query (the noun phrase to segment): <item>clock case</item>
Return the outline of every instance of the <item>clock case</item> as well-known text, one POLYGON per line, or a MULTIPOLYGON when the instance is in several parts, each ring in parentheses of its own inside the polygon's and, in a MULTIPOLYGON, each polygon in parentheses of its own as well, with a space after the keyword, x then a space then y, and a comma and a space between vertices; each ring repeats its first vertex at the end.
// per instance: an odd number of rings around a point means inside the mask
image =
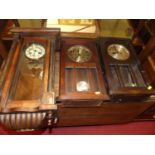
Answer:
POLYGON ((62 38, 61 49, 60 63, 61 61, 60 70, 60 93, 59 100, 64 102, 62 103, 64 104, 78 106, 82 106, 95 105, 100 103, 100 101, 107 100, 109 100, 109 97, 106 91, 106 84, 103 78, 99 60, 98 58, 98 54, 96 46, 96 42, 95 39, 91 39, 71 38, 62 38), (70 59, 68 55, 68 49, 69 49, 74 46, 78 46, 77 45, 83 46, 87 48, 91 51, 92 55, 90 60, 85 62, 81 63, 76 62, 70 59), (78 91, 77 89, 77 85, 78 81, 87 81, 88 84, 89 82, 89 86, 90 86, 88 91, 78 91))
POLYGON ((1 113, 24 112, 36 112, 40 111, 53 110, 57 108, 55 104, 54 80, 54 68, 55 50, 60 48, 60 29, 40 28, 31 29, 25 28, 15 28, 10 31, 14 34, 13 43, 5 67, 2 74, 0 88, 1 86, 1 90, 0 111, 1 113), (46 52, 43 58, 35 61, 28 59, 25 55, 25 49, 32 43, 39 43, 44 47, 46 52), (40 78, 39 74, 37 69, 41 66, 44 75, 40 78))
POLYGON ((129 39, 115 38, 99 38, 98 40, 99 46, 98 46, 100 53, 100 60, 102 63, 102 69, 105 73, 105 75, 108 85, 108 91, 110 96, 112 100, 120 101, 125 100, 125 101, 134 100, 132 101, 140 100, 144 100, 148 97, 154 94, 155 94, 155 92, 153 89, 149 89, 150 85, 150 81, 147 76, 146 72, 144 71, 136 54, 136 52, 130 40, 129 39), (118 60, 114 58, 108 54, 108 47, 113 44, 117 44, 122 45, 129 51, 129 58, 125 60, 118 60))

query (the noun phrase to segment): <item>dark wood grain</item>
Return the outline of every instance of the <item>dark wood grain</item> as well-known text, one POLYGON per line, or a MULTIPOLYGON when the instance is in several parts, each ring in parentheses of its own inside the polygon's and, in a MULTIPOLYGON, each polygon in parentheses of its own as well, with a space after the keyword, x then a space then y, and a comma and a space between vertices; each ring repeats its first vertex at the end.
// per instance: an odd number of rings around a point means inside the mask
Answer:
POLYGON ((102 125, 107 124, 126 123, 132 121, 140 114, 146 109, 155 104, 154 102, 144 103, 146 102, 140 103, 136 102, 132 102, 126 103, 127 102, 122 103, 110 102, 104 102, 101 106, 95 107, 97 106, 87 107, 80 107, 74 108, 76 107, 70 107, 58 106, 58 112, 59 120, 57 124, 57 126, 72 126, 91 125, 102 125))

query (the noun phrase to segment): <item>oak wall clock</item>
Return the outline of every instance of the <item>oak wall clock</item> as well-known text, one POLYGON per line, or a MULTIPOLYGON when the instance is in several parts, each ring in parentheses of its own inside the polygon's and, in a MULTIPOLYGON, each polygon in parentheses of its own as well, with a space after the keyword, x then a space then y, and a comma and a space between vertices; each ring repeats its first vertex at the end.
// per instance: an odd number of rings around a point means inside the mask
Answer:
POLYGON ((117 99, 121 100, 123 99, 128 100, 132 100, 132 99, 136 100, 138 99, 143 100, 151 95, 155 93, 155 92, 149 84, 150 84, 149 80, 138 59, 136 55, 136 53, 132 44, 130 40, 129 39, 111 38, 100 38, 100 50, 103 63, 104 69, 108 83, 109 89, 109 93, 111 97, 117 99))
POLYGON ((109 98, 106 91, 105 82, 102 75, 102 71, 101 70, 96 47, 95 40, 91 39, 69 38, 63 38, 62 41, 61 61, 60 86, 60 100, 75 100, 73 101, 80 100, 108 100, 109 98))

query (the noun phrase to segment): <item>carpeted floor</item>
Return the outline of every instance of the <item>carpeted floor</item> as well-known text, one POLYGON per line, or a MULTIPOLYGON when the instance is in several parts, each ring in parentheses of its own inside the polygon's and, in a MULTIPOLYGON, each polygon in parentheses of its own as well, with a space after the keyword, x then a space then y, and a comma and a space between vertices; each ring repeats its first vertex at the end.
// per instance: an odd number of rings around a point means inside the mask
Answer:
POLYGON ((48 129, 44 130, 31 131, 23 132, 18 132, 6 129, 2 126, 0 126, 0 134, 3 135, 42 135, 154 135, 155 133, 155 121, 149 121, 145 122, 135 122, 123 124, 112 125, 94 126, 73 127, 54 128, 53 127, 51 134, 48 129))

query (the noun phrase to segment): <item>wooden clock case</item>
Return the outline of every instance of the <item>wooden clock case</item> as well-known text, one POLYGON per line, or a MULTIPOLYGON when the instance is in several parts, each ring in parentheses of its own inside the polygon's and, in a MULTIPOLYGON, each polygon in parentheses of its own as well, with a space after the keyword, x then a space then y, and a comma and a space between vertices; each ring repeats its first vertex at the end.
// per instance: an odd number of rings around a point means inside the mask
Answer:
MULTIPOLYGON (((62 46, 61 54, 60 59, 61 63, 60 72, 60 94, 59 99, 65 103, 69 105, 69 104, 73 103, 74 106, 82 106, 95 105, 99 103, 101 101, 109 100, 109 97, 106 91, 106 85, 104 79, 102 75, 102 71, 100 65, 99 59, 98 58, 98 54, 96 46, 96 43, 94 39, 69 38, 64 38, 63 37, 61 46, 62 46), (75 46, 80 46, 79 49, 76 49, 70 53, 71 54, 76 57, 77 61, 82 61, 82 58, 87 60, 87 56, 90 57, 84 53, 83 54, 85 55, 78 54, 80 55, 74 55, 78 52, 75 50, 81 50, 80 48, 86 48, 91 51, 90 52, 91 56, 89 60, 85 62, 77 62, 71 59, 69 56, 69 49, 72 48, 77 47, 75 46), (79 92, 78 82, 87 82, 89 86, 89 90, 80 90, 79 92)), ((83 51, 86 52, 88 51, 83 51)))
MULTIPOLYGON (((106 78, 108 85, 109 93, 111 97, 111 99, 118 100, 125 100, 127 101, 132 100, 134 101, 139 100, 143 100, 152 95, 155 94, 155 92, 149 84, 150 84, 150 82, 147 76, 145 71, 142 67, 139 61, 134 48, 130 40, 129 39, 113 38, 99 38, 100 54, 103 67, 101 68, 104 70, 106 78), (112 45, 116 45, 121 46, 127 50, 128 54, 123 56, 127 56, 129 57, 124 59, 126 60, 118 60, 116 51, 113 49, 115 51, 112 51, 114 55, 117 58, 113 58, 108 52, 108 48, 112 45)), ((119 55, 122 56, 122 53, 119 55)))
POLYGON ((10 31, 14 34, 13 42, 9 56, 2 74, 1 81, 1 97, 0 104, 1 122, 2 122, 11 128, 17 129, 32 128, 37 128, 43 125, 47 126, 49 121, 49 125, 52 125, 53 113, 57 108, 55 99, 54 82, 54 66, 55 52, 56 48, 60 47, 59 43, 60 35, 60 29, 41 29, 15 28, 10 31), (26 54, 26 50, 28 47, 31 55, 35 59, 30 59, 26 54), (41 52, 44 52, 42 58, 37 58, 41 52), (38 55, 35 55, 35 52, 39 53, 38 55), (32 51, 35 51, 34 53, 31 54, 32 51))

